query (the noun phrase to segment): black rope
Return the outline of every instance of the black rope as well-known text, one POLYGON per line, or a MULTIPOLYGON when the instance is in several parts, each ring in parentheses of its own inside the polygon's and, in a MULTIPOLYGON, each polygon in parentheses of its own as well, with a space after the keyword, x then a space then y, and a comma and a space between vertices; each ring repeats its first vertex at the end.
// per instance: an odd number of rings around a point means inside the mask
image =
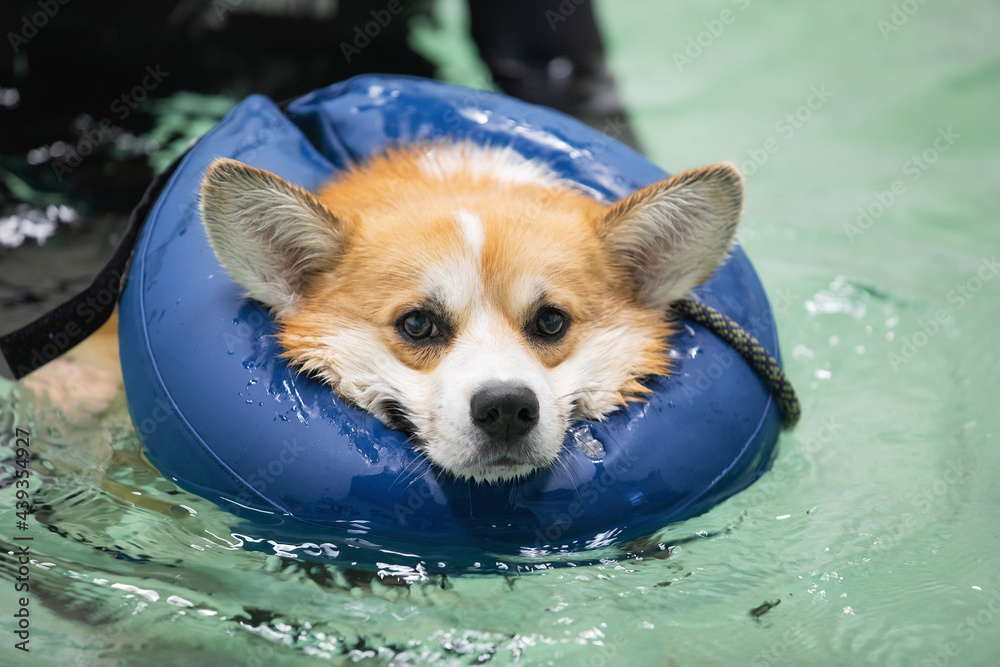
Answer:
POLYGON ((692 299, 681 299, 673 304, 673 309, 682 316, 709 329, 732 347, 749 363, 756 373, 765 383, 778 402, 782 416, 783 428, 789 429, 795 426, 801 416, 801 406, 792 386, 777 360, 761 345, 759 341, 728 316, 709 306, 692 299))

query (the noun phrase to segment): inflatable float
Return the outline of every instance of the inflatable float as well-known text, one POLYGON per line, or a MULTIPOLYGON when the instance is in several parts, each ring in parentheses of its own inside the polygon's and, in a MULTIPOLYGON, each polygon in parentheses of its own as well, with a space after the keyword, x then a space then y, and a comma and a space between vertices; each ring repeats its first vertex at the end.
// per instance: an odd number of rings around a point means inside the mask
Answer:
MULTIPOLYGON (((281 108, 260 95, 244 101, 180 159, 150 204, 120 302, 120 349, 131 416, 150 461, 177 485, 213 501, 239 518, 234 530, 249 547, 291 556, 422 568, 504 568, 523 563, 587 557, 589 551, 654 534, 666 525, 701 514, 759 478, 772 463, 782 419, 768 386, 733 348, 702 326, 684 321, 674 341, 675 374, 651 380, 652 400, 620 410, 602 422, 580 422, 569 431, 558 465, 515 483, 486 485, 457 480, 430 467, 401 433, 389 430, 373 417, 339 400, 329 388, 289 367, 279 357, 273 320, 262 306, 248 300, 219 265, 203 232, 197 204, 199 184, 210 161, 221 156, 237 159, 313 190, 343 168, 391 145, 455 139, 512 147, 526 157, 537 158, 593 196, 609 203, 667 175, 641 155, 562 114, 502 96, 414 78, 364 75, 306 95, 281 108)), ((777 334, 765 292, 743 250, 739 247, 694 296, 729 316, 778 358, 777 334)))

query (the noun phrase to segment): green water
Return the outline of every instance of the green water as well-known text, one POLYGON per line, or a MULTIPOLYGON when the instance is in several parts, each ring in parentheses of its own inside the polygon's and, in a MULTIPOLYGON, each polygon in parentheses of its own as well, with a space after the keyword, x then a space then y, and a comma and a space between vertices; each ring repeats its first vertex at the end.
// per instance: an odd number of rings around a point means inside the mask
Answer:
MULTIPOLYGON (((1000 319, 1000 267, 990 263, 1000 252, 1000 171, 995 164, 1000 146, 1000 8, 993 2, 896 2, 851 0, 837 3, 737 2, 664 3, 648 1, 600 5, 611 58, 641 138, 653 159, 671 171, 727 158, 745 167, 748 197, 741 237, 775 303, 786 365, 804 403, 804 421, 783 439, 775 468, 755 486, 704 515, 663 531, 661 541, 680 544, 669 557, 545 571, 528 576, 434 579, 405 588, 370 584, 347 573, 290 566, 271 556, 243 551, 228 529, 227 515, 166 481, 140 459, 121 396, 106 414, 67 419, 5 383, 0 427, 5 443, 17 424, 32 430, 37 514, 29 518, 32 552, 31 665, 262 665, 335 664, 364 659, 374 664, 667 664, 994 665, 1000 663, 1000 422, 996 325, 1000 319)), ((451 58, 447 76, 466 83, 480 80, 468 44, 453 36, 424 37, 430 47, 451 58)), ((3 559, 2 664, 29 664, 10 635, 14 564, 3 559)), ((0 531, 6 545, 15 525, 13 487, 0 491, 0 531)), ((445 30, 461 23, 460 5, 444 4, 445 30)))

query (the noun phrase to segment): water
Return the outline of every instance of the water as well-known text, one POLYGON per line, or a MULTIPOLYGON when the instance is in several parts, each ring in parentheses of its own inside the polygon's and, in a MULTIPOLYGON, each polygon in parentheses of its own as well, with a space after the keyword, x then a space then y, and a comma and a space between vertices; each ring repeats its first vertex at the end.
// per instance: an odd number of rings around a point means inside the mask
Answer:
MULTIPOLYGON (((1000 512, 997 326, 1000 289, 997 155, 1000 58, 1000 9, 992 3, 772 3, 716 1, 685 5, 649 1, 600 6, 613 62, 641 139, 654 160, 672 171, 721 159, 735 160, 747 173, 748 200, 741 237, 775 303, 787 369, 803 401, 804 420, 782 440, 776 467, 755 486, 706 514, 665 530, 657 539, 676 546, 668 556, 511 576, 432 578, 405 589, 347 571, 301 565, 241 549, 221 511, 165 481, 142 460, 120 395, 105 412, 63 415, 4 382, 3 439, 18 425, 33 433, 33 483, 40 510, 28 520, 33 543, 31 664, 339 664, 364 657, 374 664, 613 664, 771 664, 992 665, 1000 659, 1000 512), (688 57, 689 37, 702 53, 688 57)), ((479 77, 458 39, 438 45, 459 58, 448 74, 458 81, 479 77)), ((5 545, 14 530, 14 488, 5 487, 0 518, 5 545)), ((12 560, 3 560, 4 627, 10 627, 12 560)), ((24 660, 5 631, 0 661, 24 660)), ((446 4, 446 26, 459 21, 458 5, 446 4)))

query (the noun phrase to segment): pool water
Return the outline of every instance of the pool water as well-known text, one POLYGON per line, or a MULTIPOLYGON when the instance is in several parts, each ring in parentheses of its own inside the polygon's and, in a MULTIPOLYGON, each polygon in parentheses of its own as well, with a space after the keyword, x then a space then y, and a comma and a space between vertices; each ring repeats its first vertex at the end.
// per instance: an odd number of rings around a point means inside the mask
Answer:
MULTIPOLYGON (((4 460, 0 498, 0 528, 5 550, 15 551, 13 537, 31 536, 31 665, 299 665, 367 661, 373 664, 523 664, 991 665, 1000 663, 1000 418, 996 323, 1000 322, 1000 171, 995 167, 1000 141, 1000 6, 983 0, 953 5, 930 1, 805 3, 728 0, 686 4, 645 1, 599 6, 611 60, 644 147, 656 163, 674 171, 727 158, 747 174, 747 202, 741 237, 775 305, 786 367, 803 403, 804 419, 784 437, 775 467, 754 486, 702 516, 665 529, 652 540, 674 547, 653 557, 611 559, 593 566, 542 568, 528 575, 431 577, 403 587, 349 570, 300 563, 243 549, 226 513, 167 482, 143 460, 120 394, 105 411, 64 414, 12 383, 0 380, 0 436, 4 460), (17 427, 30 431, 35 512, 18 531, 10 454, 17 427)), ((459 83, 482 82, 469 45, 449 30, 462 25, 461 4, 445 2, 442 28, 427 28, 423 40, 451 63, 445 74, 459 83)), ((4 636, 0 664, 28 664, 11 631, 18 563, 9 555, 1 559, 4 636)))

